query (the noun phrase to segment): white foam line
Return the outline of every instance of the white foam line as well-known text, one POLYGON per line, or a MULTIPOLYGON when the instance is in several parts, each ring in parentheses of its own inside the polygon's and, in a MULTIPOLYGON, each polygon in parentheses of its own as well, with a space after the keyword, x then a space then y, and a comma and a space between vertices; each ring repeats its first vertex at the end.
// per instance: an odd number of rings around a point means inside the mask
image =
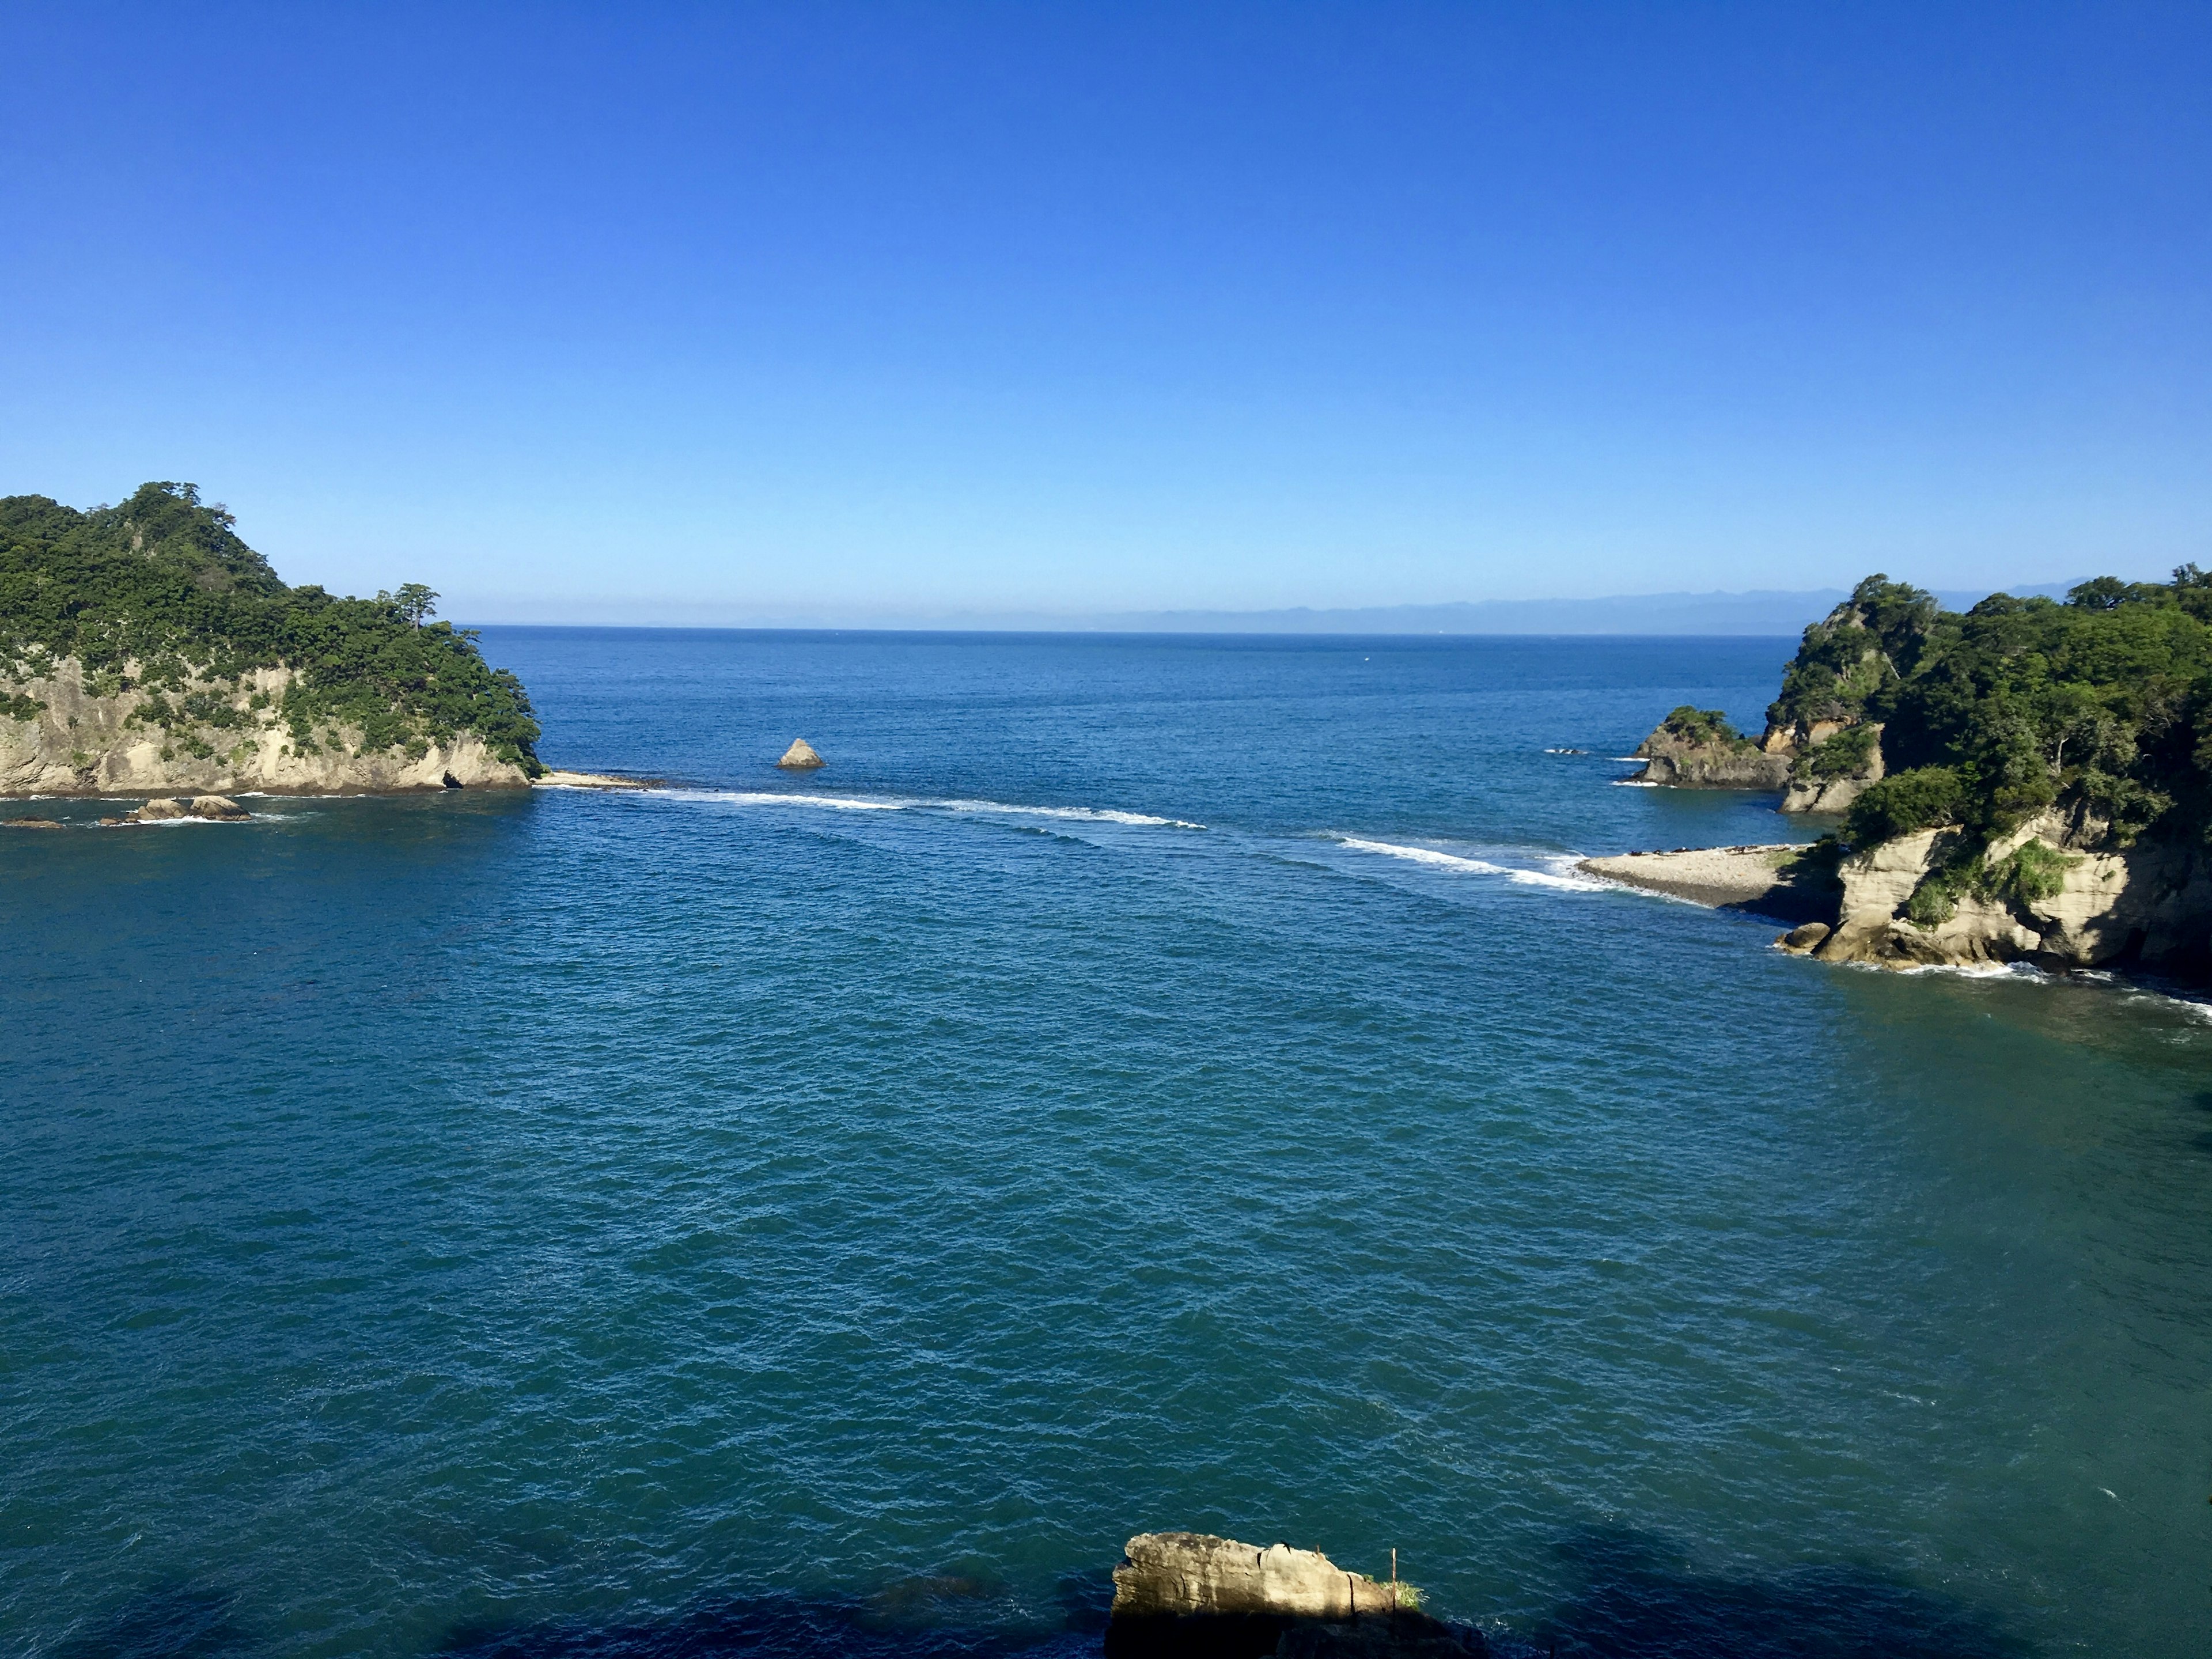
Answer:
POLYGON ((983 800, 945 799, 916 804, 961 813, 990 813, 1088 822, 1108 822, 1129 825, 1203 830, 1204 824, 1182 820, 1114 809, 1077 807, 1024 806, 983 800))
POLYGON ((890 799, 859 796, 825 796, 763 791, 657 790, 646 793, 672 799, 753 805, 814 807, 843 811, 935 811, 964 814, 1029 817, 1069 821, 1111 823, 1128 825, 1202 830, 1205 824, 1109 808, 1032 806, 973 799, 919 798, 890 799))
MULTIPOLYGON (((1440 852, 1429 848, 1383 842, 1348 836, 1338 836, 1340 844, 1354 849, 1474 874, 1501 876, 1514 883, 1577 891, 1607 891, 1611 884, 1555 870, 1530 869, 1440 852)), ((1556 865, 1572 866, 1572 854, 1554 856, 1549 861, 1556 865)))
POLYGON ((739 805, 813 807, 847 811, 898 811, 921 804, 914 801, 889 800, 860 797, 830 797, 770 792, 668 790, 647 792, 676 800, 739 805))

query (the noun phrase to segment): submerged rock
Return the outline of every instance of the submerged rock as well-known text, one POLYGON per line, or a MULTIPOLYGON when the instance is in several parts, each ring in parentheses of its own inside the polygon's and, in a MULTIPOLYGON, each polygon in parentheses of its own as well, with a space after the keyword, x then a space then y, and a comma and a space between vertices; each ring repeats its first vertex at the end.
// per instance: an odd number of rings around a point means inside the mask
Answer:
POLYGON ((778 767, 785 769, 808 770, 817 769, 826 764, 822 757, 804 738, 795 739, 777 763, 778 767))
POLYGON ((1277 1544, 1262 1547, 1211 1534, 1174 1532, 1139 1534, 1127 1540, 1125 1559, 1113 1572, 1115 1592, 1104 1644, 1110 1659, 1256 1659, 1271 1653, 1283 1659, 1353 1659, 1364 1655, 1410 1659, 1481 1653, 1486 1648, 1479 1631, 1445 1624, 1401 1604, 1398 1587, 1340 1568, 1322 1553, 1277 1544))
POLYGON ((64 827, 61 821, 49 817, 31 817, 0 821, 0 827, 29 830, 59 830, 64 827))

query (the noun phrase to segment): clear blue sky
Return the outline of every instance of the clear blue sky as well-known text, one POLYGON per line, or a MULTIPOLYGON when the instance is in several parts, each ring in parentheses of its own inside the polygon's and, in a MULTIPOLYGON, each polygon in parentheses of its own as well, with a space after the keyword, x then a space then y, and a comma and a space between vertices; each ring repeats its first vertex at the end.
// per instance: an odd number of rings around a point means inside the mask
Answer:
POLYGON ((1871 568, 1948 588, 2212 562, 2212 5, 1539 5, 43 6, 0 10, 8 95, 0 107, 0 488, 92 505, 152 477, 198 481, 288 577, 355 591, 423 579, 472 617, 894 615, 919 611, 1345 605, 1846 583, 1871 568))

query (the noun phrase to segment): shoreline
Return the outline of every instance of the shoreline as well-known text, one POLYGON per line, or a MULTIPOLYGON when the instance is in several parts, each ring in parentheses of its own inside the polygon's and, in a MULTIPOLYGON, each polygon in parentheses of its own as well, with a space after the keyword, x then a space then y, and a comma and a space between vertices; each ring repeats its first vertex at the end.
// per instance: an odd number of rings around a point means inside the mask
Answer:
POLYGON ((1736 910, 1790 921, 1822 920, 1833 903, 1801 888, 1783 872, 1785 863, 1805 850, 1805 843, 1790 842, 1633 853, 1583 859, 1575 866, 1579 872, 1621 885, 1682 900, 1711 908, 1736 910))

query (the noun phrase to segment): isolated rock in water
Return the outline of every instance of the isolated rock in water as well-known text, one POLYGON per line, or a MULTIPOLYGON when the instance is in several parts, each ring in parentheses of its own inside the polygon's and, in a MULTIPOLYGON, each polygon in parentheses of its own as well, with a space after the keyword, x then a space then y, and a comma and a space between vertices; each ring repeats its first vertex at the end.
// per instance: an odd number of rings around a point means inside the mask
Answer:
POLYGON ((190 816, 201 818, 226 821, 242 821, 251 817, 252 814, 234 800, 220 795, 204 795, 193 798, 190 805, 190 816))
POLYGON ((788 769, 815 769, 825 764, 824 761, 805 739, 795 739, 777 763, 780 768, 788 769))
POLYGON ((1114 1615, 1270 1613, 1302 1618, 1348 1618, 1358 1613, 1393 1611, 1397 1602, 1392 1587, 1338 1567, 1320 1552, 1299 1550, 1278 1542, 1264 1548, 1213 1535, 1177 1532, 1139 1534, 1127 1541, 1125 1561, 1115 1569, 1114 1615))
POLYGON ((13 818, 0 823, 0 827, 29 830, 58 830, 64 827, 59 820, 46 817, 33 817, 13 818))
POLYGON ((179 819, 189 816, 185 804, 176 799, 155 799, 149 801, 126 817, 132 822, 152 822, 179 819))
POLYGON ((1264 1548, 1209 1534, 1164 1533, 1136 1535, 1126 1546, 1126 1559, 1112 1573, 1116 1589, 1105 1641, 1109 1659, 1254 1659, 1273 1652, 1287 1631, 1313 1620, 1340 1621, 1396 1612, 1395 1588, 1338 1567, 1322 1554, 1277 1544, 1264 1548))

